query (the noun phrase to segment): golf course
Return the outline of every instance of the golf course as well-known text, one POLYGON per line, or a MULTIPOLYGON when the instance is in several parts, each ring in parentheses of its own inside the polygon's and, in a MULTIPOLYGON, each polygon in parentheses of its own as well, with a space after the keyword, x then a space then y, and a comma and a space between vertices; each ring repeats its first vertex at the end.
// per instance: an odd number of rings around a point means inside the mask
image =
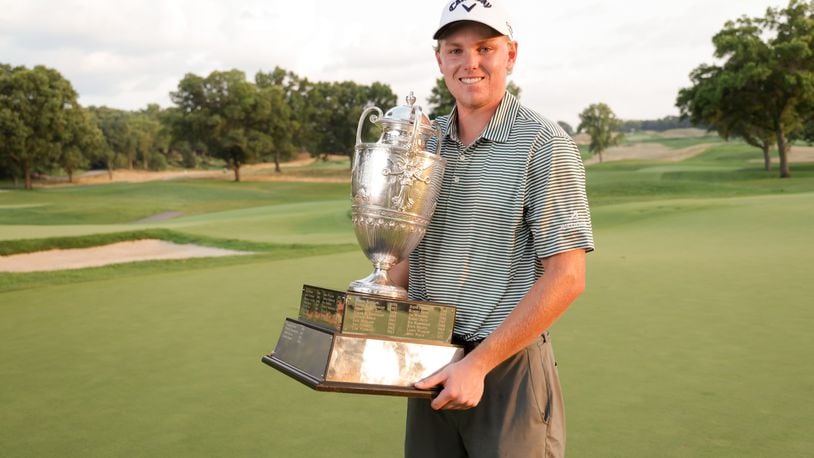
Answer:
MULTIPOLYGON (((405 408, 404 398, 315 392, 260 362, 273 349, 285 318, 296 316, 303 283, 339 289, 371 272, 371 265, 358 248, 350 219, 349 162, 336 157, 284 167, 282 173, 264 167, 236 182, 216 177, 111 182, 38 184, 29 192, 0 181, 0 257, 10 257, 48 250, 89 249, 115 243, 146 239, 237 251, 242 255, 119 263, 87 268, 0 273, 0 455, 11 457, 207 456, 334 457, 401 457, 405 408)), ((727 142, 702 133, 680 135, 637 133, 599 162, 586 165, 596 250, 587 256, 588 288, 551 330, 567 407, 568 457, 811 457, 814 444, 814 161, 797 159, 792 147, 791 179, 764 170, 760 150, 740 142, 727 142), (657 146, 659 155, 632 157, 623 151, 657 146)))

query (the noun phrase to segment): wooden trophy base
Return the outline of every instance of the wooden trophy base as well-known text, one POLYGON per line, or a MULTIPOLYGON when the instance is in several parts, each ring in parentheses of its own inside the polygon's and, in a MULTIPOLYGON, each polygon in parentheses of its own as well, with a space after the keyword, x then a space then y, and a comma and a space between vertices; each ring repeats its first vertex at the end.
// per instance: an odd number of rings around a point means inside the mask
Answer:
POLYGON ((300 319, 287 318, 274 351, 262 357, 262 361, 290 377, 317 391, 337 392, 431 398, 435 395, 435 391, 415 389, 413 384, 463 357, 463 348, 449 343, 454 315, 449 319, 450 306, 404 301, 340 292, 305 286, 300 319), (313 315, 314 291, 320 294, 320 306, 326 305, 322 295, 328 295, 331 303, 339 304, 330 320, 305 320, 303 315, 313 315))

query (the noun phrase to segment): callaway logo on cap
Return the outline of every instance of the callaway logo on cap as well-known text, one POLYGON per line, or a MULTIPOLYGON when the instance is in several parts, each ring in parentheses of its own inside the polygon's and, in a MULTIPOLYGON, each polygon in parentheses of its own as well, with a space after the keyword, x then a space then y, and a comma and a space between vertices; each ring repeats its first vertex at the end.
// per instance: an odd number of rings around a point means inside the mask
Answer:
POLYGON ((490 27, 503 35, 507 35, 512 40, 513 31, 509 19, 508 14, 502 6, 504 0, 449 0, 442 11, 440 23, 432 39, 438 39, 442 31, 449 25, 455 22, 464 21, 472 21, 481 23, 490 27))

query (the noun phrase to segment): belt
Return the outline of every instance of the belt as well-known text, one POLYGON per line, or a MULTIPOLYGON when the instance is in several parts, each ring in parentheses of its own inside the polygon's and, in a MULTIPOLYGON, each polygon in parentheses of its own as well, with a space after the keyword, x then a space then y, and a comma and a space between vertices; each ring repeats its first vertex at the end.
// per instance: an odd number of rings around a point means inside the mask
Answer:
MULTIPOLYGON (((467 354, 474 350, 479 344, 483 342, 483 338, 480 339, 468 340, 463 336, 455 334, 453 334, 451 341, 452 344, 462 347, 464 350, 464 354, 467 354)), ((546 331, 539 336, 542 337, 544 343, 549 342, 549 331, 546 331)))
POLYGON ((484 339, 467 340, 462 336, 453 334, 451 341, 452 344, 462 347, 464 350, 464 354, 467 354, 474 350, 484 339))

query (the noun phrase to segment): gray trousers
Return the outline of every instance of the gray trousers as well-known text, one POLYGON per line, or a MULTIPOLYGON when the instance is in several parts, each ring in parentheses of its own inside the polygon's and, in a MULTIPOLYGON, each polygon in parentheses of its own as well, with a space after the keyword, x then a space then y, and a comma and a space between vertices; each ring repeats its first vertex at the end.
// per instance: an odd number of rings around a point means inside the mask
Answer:
POLYGON ((542 336, 533 343, 496 367, 486 376, 483 396, 477 407, 467 410, 433 410, 428 399, 408 399, 405 458, 456 458, 460 457, 483 458, 508 457, 516 458, 533 457, 563 457, 565 449, 565 418, 558 374, 549 336, 542 336))

